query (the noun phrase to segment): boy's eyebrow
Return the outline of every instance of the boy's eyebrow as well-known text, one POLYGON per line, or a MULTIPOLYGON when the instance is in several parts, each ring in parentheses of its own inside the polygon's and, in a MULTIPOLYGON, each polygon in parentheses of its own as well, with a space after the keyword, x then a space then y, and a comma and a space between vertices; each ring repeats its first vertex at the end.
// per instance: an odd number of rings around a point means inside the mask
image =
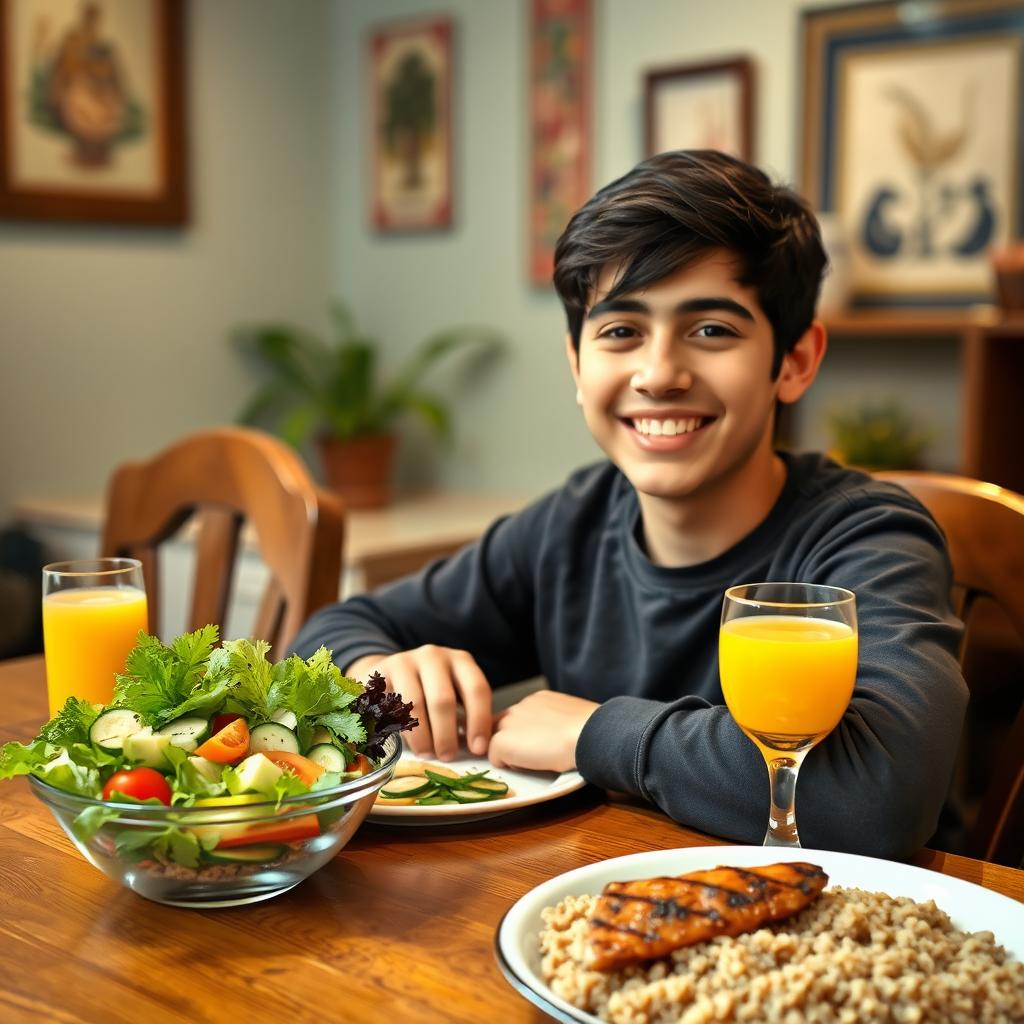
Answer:
MULTIPOLYGON (((710 312, 715 311, 731 313, 751 322, 755 319, 752 313, 744 306, 729 297, 713 296, 688 299, 678 304, 673 311, 675 315, 699 312, 710 312)), ((606 314, 615 312, 651 314, 651 309, 646 303, 635 299, 619 298, 606 300, 597 303, 587 312, 586 319, 591 320, 606 314)))

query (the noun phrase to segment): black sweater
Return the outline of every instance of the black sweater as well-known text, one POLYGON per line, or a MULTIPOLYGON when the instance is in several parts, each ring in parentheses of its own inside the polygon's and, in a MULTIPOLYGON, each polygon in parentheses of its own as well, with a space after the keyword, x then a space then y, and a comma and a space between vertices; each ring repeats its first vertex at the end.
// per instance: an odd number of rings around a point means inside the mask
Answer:
POLYGON ((637 497, 626 479, 608 462, 579 470, 560 488, 515 515, 499 520, 474 544, 408 578, 316 613, 297 637, 294 649, 305 657, 323 643, 343 668, 363 655, 404 650, 431 643, 470 651, 494 687, 542 673, 553 689, 600 702, 576 745, 577 768, 591 784, 643 796, 680 822, 726 838, 760 843, 766 827, 769 797, 766 767, 760 754, 735 724, 725 706, 718 675, 717 638, 724 589, 739 582, 805 581, 846 587, 857 594, 860 663, 854 697, 839 727, 806 758, 797 790, 797 817, 803 845, 883 856, 908 855, 932 836, 949 784, 968 695, 956 658, 963 628, 949 606, 951 573, 941 532, 926 511, 902 489, 836 465, 818 455, 786 455, 787 482, 768 518, 732 548, 708 562, 684 568, 663 568, 650 563, 642 547, 637 497))

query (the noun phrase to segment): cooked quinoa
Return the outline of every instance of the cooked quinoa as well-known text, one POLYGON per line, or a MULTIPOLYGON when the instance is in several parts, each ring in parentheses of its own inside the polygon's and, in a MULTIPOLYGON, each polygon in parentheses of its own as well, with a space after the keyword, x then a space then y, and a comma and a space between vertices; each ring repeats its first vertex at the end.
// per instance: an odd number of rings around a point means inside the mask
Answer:
POLYGON ((665 959, 605 973, 584 968, 586 920, 596 902, 596 896, 568 897, 542 913, 546 928, 540 933, 543 978, 556 995, 603 1020, 633 1024, 699 1024, 706 1022, 842 1022, 942 1022, 946 1024, 1016 1024, 1024 1023, 1024 966, 995 942, 992 932, 959 932, 936 904, 835 886, 795 918, 737 937, 720 937, 675 951, 665 959))

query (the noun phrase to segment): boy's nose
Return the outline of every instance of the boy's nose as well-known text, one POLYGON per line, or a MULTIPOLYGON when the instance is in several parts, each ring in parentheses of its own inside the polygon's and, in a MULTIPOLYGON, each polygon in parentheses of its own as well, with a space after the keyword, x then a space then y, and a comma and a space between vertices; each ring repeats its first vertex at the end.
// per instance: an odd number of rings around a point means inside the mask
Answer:
POLYGON ((661 397, 687 391, 693 386, 693 376, 689 370, 679 365, 673 357, 673 353, 665 351, 652 351, 637 368, 630 379, 630 386, 636 391, 651 397, 661 397))

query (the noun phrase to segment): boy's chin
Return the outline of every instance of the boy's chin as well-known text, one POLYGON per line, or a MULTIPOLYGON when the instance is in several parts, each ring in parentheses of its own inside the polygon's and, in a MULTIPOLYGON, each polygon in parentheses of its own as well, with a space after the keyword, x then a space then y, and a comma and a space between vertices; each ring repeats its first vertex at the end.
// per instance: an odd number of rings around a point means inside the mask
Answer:
POLYGON ((690 497, 700 489, 703 479, 694 474, 655 474, 647 472, 635 473, 624 472, 633 488, 638 494, 649 498, 668 501, 681 501, 690 497))

